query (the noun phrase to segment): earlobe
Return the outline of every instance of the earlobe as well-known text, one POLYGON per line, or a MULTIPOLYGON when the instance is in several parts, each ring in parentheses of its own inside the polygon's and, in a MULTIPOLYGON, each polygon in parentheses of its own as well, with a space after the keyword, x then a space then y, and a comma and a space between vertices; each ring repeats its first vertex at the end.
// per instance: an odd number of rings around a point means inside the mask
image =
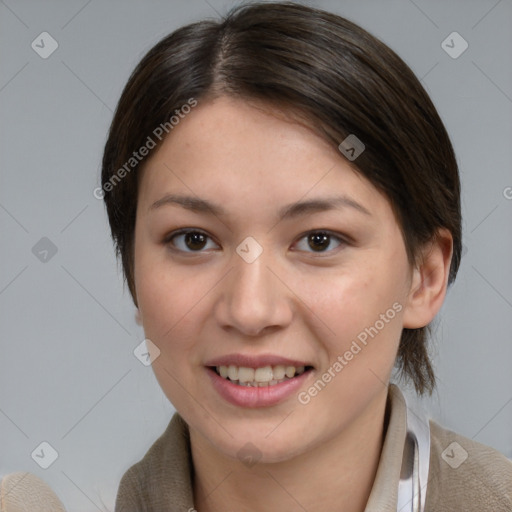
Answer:
POLYGON ((403 318, 403 328, 416 329, 428 325, 434 318, 443 304, 447 289, 449 272, 453 249, 453 239, 450 232, 443 228, 438 231, 434 239, 424 246, 418 266, 413 269, 411 284, 403 318))
POLYGON ((142 324, 142 319, 140 311, 137 307, 135 313, 135 320, 137 324, 141 326, 142 324))

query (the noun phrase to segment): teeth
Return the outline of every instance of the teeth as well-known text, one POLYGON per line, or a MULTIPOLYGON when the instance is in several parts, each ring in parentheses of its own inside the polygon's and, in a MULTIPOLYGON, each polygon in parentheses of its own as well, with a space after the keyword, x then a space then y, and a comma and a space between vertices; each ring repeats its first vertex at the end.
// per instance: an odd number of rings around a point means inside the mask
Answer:
POLYGON ((233 381, 234 380, 238 380, 238 369, 236 366, 232 365, 231 364, 228 368, 228 378, 233 381))
POLYGON ((257 368, 254 372, 254 379, 250 379, 255 381, 260 383, 267 382, 271 381, 273 378, 273 371, 271 366, 267 366, 262 368, 257 368))
POLYGON ((294 377, 296 371, 295 367, 291 366, 287 366, 285 370, 285 373, 288 378, 290 378, 294 377))
POLYGON ((238 367, 238 378, 239 382, 251 382, 255 380, 255 370, 251 368, 244 367, 240 367, 239 369, 238 367))
POLYGON ((279 380, 283 379, 285 376, 285 367, 282 365, 278 365, 273 368, 273 375, 274 379, 279 380))
POLYGON ((217 373, 222 377, 238 383, 240 385, 250 387, 264 387, 277 384, 283 382, 288 379, 301 375, 305 370, 304 366, 297 367, 280 365, 260 367, 255 369, 246 367, 238 367, 233 364, 228 366, 220 366, 216 367, 217 373))

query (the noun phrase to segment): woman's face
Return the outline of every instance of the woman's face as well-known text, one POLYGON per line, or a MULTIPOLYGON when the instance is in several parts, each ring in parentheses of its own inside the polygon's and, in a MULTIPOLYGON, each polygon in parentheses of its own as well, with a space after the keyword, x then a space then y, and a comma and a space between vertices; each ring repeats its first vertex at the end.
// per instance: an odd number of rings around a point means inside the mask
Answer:
POLYGON ((388 201, 371 183, 353 171, 345 157, 305 127, 238 100, 223 98, 197 105, 175 128, 146 164, 140 184, 135 233, 135 282, 137 299, 145 335, 160 351, 152 367, 165 394, 192 429, 224 455, 239 457, 247 450, 257 450, 263 461, 283 461, 320 446, 371 415, 374 404, 385 395, 398 347, 411 286, 411 273, 401 232, 388 201))

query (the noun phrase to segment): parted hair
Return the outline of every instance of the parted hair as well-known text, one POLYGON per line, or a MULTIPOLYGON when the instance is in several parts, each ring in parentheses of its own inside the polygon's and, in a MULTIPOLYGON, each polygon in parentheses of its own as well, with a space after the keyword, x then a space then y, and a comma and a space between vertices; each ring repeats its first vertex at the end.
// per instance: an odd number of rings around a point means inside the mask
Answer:
MULTIPOLYGON (((143 146, 156 127, 168 123, 173 114, 193 98, 198 102, 225 95, 274 106, 310 127, 336 148, 352 133, 363 143, 365 149, 351 164, 354 170, 370 181, 390 202, 402 232, 410 264, 417 264, 422 246, 434 239, 440 227, 448 229, 453 237, 453 250, 448 282, 453 283, 460 263, 462 242, 459 174, 455 155, 448 134, 430 98, 408 65, 390 48, 358 25, 330 12, 291 2, 251 2, 237 6, 220 20, 203 20, 179 28, 152 47, 133 71, 120 97, 104 148, 101 177, 105 203, 113 239, 133 301, 137 305, 134 283, 134 233, 139 181, 144 159, 112 186, 112 179, 137 149, 143 146)), ((428 348, 430 325, 416 329, 403 329, 396 361, 400 375, 411 379, 418 394, 432 393, 436 383, 428 348)))

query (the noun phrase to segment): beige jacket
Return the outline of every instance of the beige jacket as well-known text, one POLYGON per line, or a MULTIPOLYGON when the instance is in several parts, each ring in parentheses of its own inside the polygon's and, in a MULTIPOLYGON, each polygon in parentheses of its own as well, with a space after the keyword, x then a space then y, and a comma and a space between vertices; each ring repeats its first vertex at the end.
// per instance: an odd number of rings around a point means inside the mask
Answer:
MULTIPOLYGON (((431 437, 430 466, 425 512, 453 512, 457 511, 472 512, 512 512, 512 462, 498 451, 443 428, 430 419, 431 437), (469 455, 456 469, 442 459, 442 454, 452 442, 457 442, 469 455)), ((183 419, 176 412, 165 432, 151 447, 141 461, 132 466, 123 476, 118 490, 115 512, 192 512, 194 508, 191 480, 191 461, 188 428, 183 419)), ((391 383, 389 388, 388 401, 390 416, 377 473, 365 512, 396 512, 398 488, 406 430, 406 403, 399 388, 391 383)), ((449 448, 445 455, 454 453, 449 448)))

